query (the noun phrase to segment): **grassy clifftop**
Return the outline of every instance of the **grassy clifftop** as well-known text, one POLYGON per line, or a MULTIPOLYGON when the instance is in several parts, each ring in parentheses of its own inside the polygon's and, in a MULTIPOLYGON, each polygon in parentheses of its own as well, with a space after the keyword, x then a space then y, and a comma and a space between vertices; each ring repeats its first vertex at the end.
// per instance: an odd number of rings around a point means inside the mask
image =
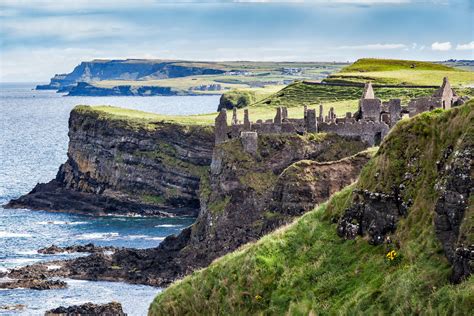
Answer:
POLYGON ((459 71, 456 69, 445 65, 428 62, 406 60, 386 59, 367 58, 363 58, 358 60, 352 64, 348 66, 343 68, 340 72, 360 72, 383 71, 406 70, 429 70, 452 71, 459 71))
MULTIPOLYGON (((364 169, 358 183, 345 189, 336 195, 327 203, 304 215, 292 224, 217 260, 207 268, 197 272, 174 284, 158 296, 150 307, 149 315, 235 314, 239 315, 270 314, 312 315, 319 314, 434 314, 467 315, 474 307, 474 282, 472 277, 458 285, 449 284, 450 266, 436 237, 433 223, 434 205, 438 196, 434 188, 434 182, 437 176, 437 162, 442 159, 446 149, 464 143, 473 144, 474 102, 470 102, 462 107, 447 111, 438 110, 420 115, 410 120, 400 122, 385 140, 377 154, 364 169), (413 201, 407 216, 398 223, 396 231, 392 236, 393 243, 376 246, 369 245, 364 237, 346 241, 337 236, 335 221, 352 202, 352 192, 354 188, 371 189, 386 192, 408 172, 417 175, 414 180, 406 182, 406 193, 413 201), (387 253, 395 249, 398 259, 394 262, 387 259, 387 253)), ((472 218, 473 202, 471 198, 465 219, 472 218)))
POLYGON ((438 85, 442 82, 442 78, 448 76, 452 85, 460 87, 474 84, 474 72, 454 68, 439 64, 426 62, 401 60, 381 59, 360 59, 353 64, 344 68, 339 72, 331 75, 323 81, 337 83, 359 83, 369 81, 378 84, 411 85, 420 85, 425 86, 438 85))
POLYGON ((164 115, 153 113, 136 110, 110 106, 96 106, 78 105, 72 110, 77 113, 92 115, 99 119, 116 121, 119 125, 120 123, 132 128, 143 128, 151 130, 156 129, 160 123, 170 123, 193 126, 198 125, 210 126, 214 124, 215 114, 178 116, 180 115, 164 115))

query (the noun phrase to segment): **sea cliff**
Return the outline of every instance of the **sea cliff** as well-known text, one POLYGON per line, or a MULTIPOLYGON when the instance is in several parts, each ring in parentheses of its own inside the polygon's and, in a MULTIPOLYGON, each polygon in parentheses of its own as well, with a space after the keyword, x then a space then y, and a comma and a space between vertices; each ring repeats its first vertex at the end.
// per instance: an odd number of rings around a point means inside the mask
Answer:
POLYGON ((196 216, 199 209, 199 198, 198 193, 200 178, 206 174, 211 161, 214 138, 213 127, 165 122, 151 116, 147 119, 136 119, 125 115, 111 107, 98 107, 78 106, 71 113, 69 121, 69 137, 68 160, 60 167, 55 179, 45 184, 39 184, 28 194, 10 202, 7 207, 86 213, 98 215, 103 214, 132 214, 169 216, 174 215, 187 215, 196 216))
MULTIPOLYGON (((145 249, 116 249, 111 253, 97 251, 89 256, 67 261, 55 262, 60 268, 50 272, 45 265, 40 264, 11 271, 8 276, 15 278, 48 277, 56 276, 94 280, 115 280, 159 286, 164 286, 210 264, 213 260, 234 250, 246 243, 254 241, 324 201, 334 192, 356 180, 360 170, 371 156, 366 144, 359 140, 325 133, 300 135, 294 134, 260 135, 255 154, 247 153, 241 139, 234 139, 216 146, 204 136, 204 131, 209 132, 209 137, 213 137, 212 128, 199 126, 180 127, 150 121, 144 126, 128 122, 128 128, 121 133, 116 125, 123 126, 123 120, 103 118, 101 112, 87 107, 78 107, 71 116, 71 139, 69 160, 61 169, 55 183, 59 183, 61 190, 79 192, 83 196, 99 198, 113 196, 117 189, 129 198, 124 191, 133 191, 137 197, 146 189, 147 196, 160 197, 156 206, 167 205, 169 213, 173 212, 172 205, 192 207, 199 212, 196 222, 178 235, 168 236, 157 248, 145 249), (166 193, 170 183, 181 189, 171 194, 166 193), (305 195, 303 203, 295 203, 292 196, 305 195), (143 138, 137 143, 134 139, 138 134, 143 138), (156 137, 152 140, 146 136, 148 132, 156 137), (110 147, 117 148, 120 152, 111 152, 110 147), (142 157, 155 158, 152 163, 142 157), (168 163, 171 157, 179 163, 168 163), (143 169, 140 164, 151 165, 143 169), (196 192, 199 184, 199 198, 196 192)), ((41 201, 41 186, 28 195, 13 203, 41 201)))

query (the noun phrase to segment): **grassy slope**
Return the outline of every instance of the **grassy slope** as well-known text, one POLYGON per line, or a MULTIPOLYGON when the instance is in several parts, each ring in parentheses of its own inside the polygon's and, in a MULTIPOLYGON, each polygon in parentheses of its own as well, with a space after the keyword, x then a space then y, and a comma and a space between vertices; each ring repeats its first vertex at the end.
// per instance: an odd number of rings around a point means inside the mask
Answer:
POLYGON ((426 62, 384 59, 360 59, 353 64, 344 68, 338 73, 329 76, 325 81, 330 82, 357 82, 357 83, 369 81, 380 84, 423 85, 440 85, 443 77, 448 76, 453 86, 465 86, 474 84, 474 72, 454 68, 439 64, 426 62), (410 67, 415 64, 414 68, 410 67))
POLYGON ((400 222, 392 240, 399 245, 398 253, 403 256, 399 265, 388 265, 384 256, 391 248, 385 245, 371 247, 362 237, 352 241, 343 241, 336 234, 336 226, 331 219, 342 213, 349 204, 353 187, 347 188, 333 197, 329 202, 304 215, 292 224, 217 260, 207 268, 197 272, 171 286, 157 297, 150 307, 149 315, 284 314, 298 315, 331 314, 413 314, 468 315, 474 308, 474 281, 472 277, 459 285, 451 285, 448 281, 450 270, 448 263, 435 236, 433 224, 433 206, 436 200, 433 184, 436 174, 436 163, 446 146, 453 145, 463 137, 472 144, 474 140, 474 102, 470 102, 465 106, 448 111, 437 110, 400 123, 389 135, 374 158, 363 171, 357 187, 386 191, 410 168, 406 161, 413 156, 418 156, 422 172, 415 181, 407 185, 407 192, 414 202, 407 217, 400 222), (379 171, 387 181, 376 181, 374 174, 379 171))
POLYGON ((203 126, 213 125, 215 116, 215 114, 201 115, 175 116, 165 115, 117 107, 109 106, 92 106, 79 105, 74 108, 74 111, 81 113, 90 113, 95 115, 101 119, 105 119, 116 120, 117 122, 121 122, 133 128, 155 129, 158 126, 154 123, 172 123, 191 126, 196 125, 205 125, 203 126))
MULTIPOLYGON (((293 107, 302 107, 303 105, 314 106, 318 105, 322 103, 327 107, 326 112, 329 108, 330 104, 335 104, 336 113, 340 104, 350 104, 352 109, 356 108, 363 91, 363 87, 349 87, 331 86, 313 85, 302 82, 298 82, 289 85, 278 92, 254 104, 253 106, 260 107, 264 106, 269 107, 276 107, 280 106, 293 107)), ((394 98, 401 98, 402 102, 406 103, 412 98, 421 96, 431 95, 436 89, 419 89, 397 88, 375 88, 374 90, 377 97, 385 101, 394 98)), ((344 114, 344 111, 339 114, 344 114)))
POLYGON ((200 67, 216 69, 221 69, 227 71, 243 71, 252 73, 245 75, 200 75, 166 79, 158 79, 151 77, 145 77, 140 80, 104 80, 91 83, 92 85, 105 88, 110 88, 123 85, 130 85, 134 87, 147 86, 168 87, 179 93, 187 93, 188 89, 202 85, 221 84, 223 91, 208 91, 192 90, 196 94, 216 94, 226 91, 223 89, 251 89, 263 94, 269 94, 283 87, 282 83, 286 80, 311 79, 321 79, 326 74, 338 71, 348 64, 340 63, 302 62, 223 62, 196 62, 180 61, 173 64, 190 67, 200 67), (282 68, 300 68, 301 72, 293 74, 287 74, 282 72, 282 68), (262 88, 250 88, 256 84, 260 84, 266 86, 262 88))

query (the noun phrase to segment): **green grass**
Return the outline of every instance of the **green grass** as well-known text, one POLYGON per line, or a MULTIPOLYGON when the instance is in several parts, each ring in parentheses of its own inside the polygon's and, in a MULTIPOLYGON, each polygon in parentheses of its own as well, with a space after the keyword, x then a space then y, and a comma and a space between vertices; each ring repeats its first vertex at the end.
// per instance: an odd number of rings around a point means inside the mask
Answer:
POLYGON ((361 83, 369 81, 378 84, 411 85, 420 85, 424 86, 439 85, 442 83, 442 79, 447 76, 453 86, 461 87, 472 86, 474 83, 474 72, 459 69, 436 63, 414 61, 383 59, 360 59, 353 64, 344 68, 339 72, 331 75, 323 81, 329 82, 350 83, 361 83))
POLYGON ((189 126, 208 126, 213 125, 216 114, 196 115, 179 116, 165 115, 129 109, 111 106, 94 106, 80 105, 75 107, 73 111, 84 114, 94 115, 96 118, 106 120, 113 120, 121 122, 130 127, 137 128, 143 128, 152 130, 157 128, 160 123, 172 123, 189 126))
MULTIPOLYGON (((281 106, 290 107, 298 107, 302 108, 305 105, 315 107, 322 103, 324 105, 326 114, 332 105, 338 115, 343 115, 347 111, 353 111, 357 109, 358 101, 362 95, 363 87, 326 86, 322 85, 318 85, 302 82, 298 82, 289 85, 276 93, 251 105, 251 110, 255 107, 277 107, 281 106)), ((400 98, 403 103, 407 103, 412 98, 431 95, 436 89, 416 88, 374 88, 376 96, 384 101, 387 101, 392 98, 400 98)))
POLYGON ((347 72, 378 72, 383 71, 406 70, 428 70, 451 71, 458 71, 451 67, 444 65, 435 63, 418 61, 407 60, 385 59, 367 58, 363 58, 358 60, 352 64, 348 66, 343 68, 340 72, 342 73, 347 72))
MULTIPOLYGON (((446 146, 473 145, 474 137, 474 102, 470 102, 462 107, 447 111, 439 110, 419 115, 412 119, 401 121, 385 140, 376 155, 364 169, 358 183, 339 192, 327 203, 306 214, 291 224, 213 262, 210 266, 176 282, 158 296, 150 306, 149 315, 375 315, 469 315, 474 308, 474 278, 470 278, 459 285, 451 285, 448 280, 451 270, 435 235, 433 222, 434 204, 437 198, 433 183, 437 177, 436 164, 446 146), (419 168, 418 178, 407 183, 407 196, 414 200, 406 218, 400 221, 392 237, 393 245, 370 246, 364 237, 346 241, 338 237, 333 219, 337 219, 350 204, 354 187, 390 192, 391 185, 397 184, 403 174, 413 168, 419 168), (398 265, 388 264, 384 256, 394 248, 402 258, 398 265)), ((469 207, 467 217, 472 216, 473 208, 469 207)))

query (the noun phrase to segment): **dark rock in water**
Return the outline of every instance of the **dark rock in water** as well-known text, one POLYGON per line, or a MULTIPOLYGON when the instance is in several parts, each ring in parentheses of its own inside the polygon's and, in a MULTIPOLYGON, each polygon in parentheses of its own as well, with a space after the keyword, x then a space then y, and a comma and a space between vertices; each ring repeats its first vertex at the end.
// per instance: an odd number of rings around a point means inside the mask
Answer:
POLYGON ((9 289, 26 288, 36 290, 40 290, 61 289, 67 287, 67 283, 63 281, 57 280, 52 280, 30 279, 22 279, 18 280, 0 282, 0 289, 9 289))
POLYGON ((68 253, 95 253, 109 251, 114 251, 118 248, 110 246, 96 246, 91 243, 84 245, 76 245, 64 247, 60 247, 56 245, 53 245, 49 247, 39 249, 37 253, 46 254, 54 254, 67 252, 68 253))
POLYGON ((126 315, 123 311, 121 304, 117 302, 113 302, 101 305, 91 303, 87 303, 80 305, 76 305, 67 307, 63 307, 63 306, 50 310, 45 313, 45 316, 108 316, 124 316, 126 315))

